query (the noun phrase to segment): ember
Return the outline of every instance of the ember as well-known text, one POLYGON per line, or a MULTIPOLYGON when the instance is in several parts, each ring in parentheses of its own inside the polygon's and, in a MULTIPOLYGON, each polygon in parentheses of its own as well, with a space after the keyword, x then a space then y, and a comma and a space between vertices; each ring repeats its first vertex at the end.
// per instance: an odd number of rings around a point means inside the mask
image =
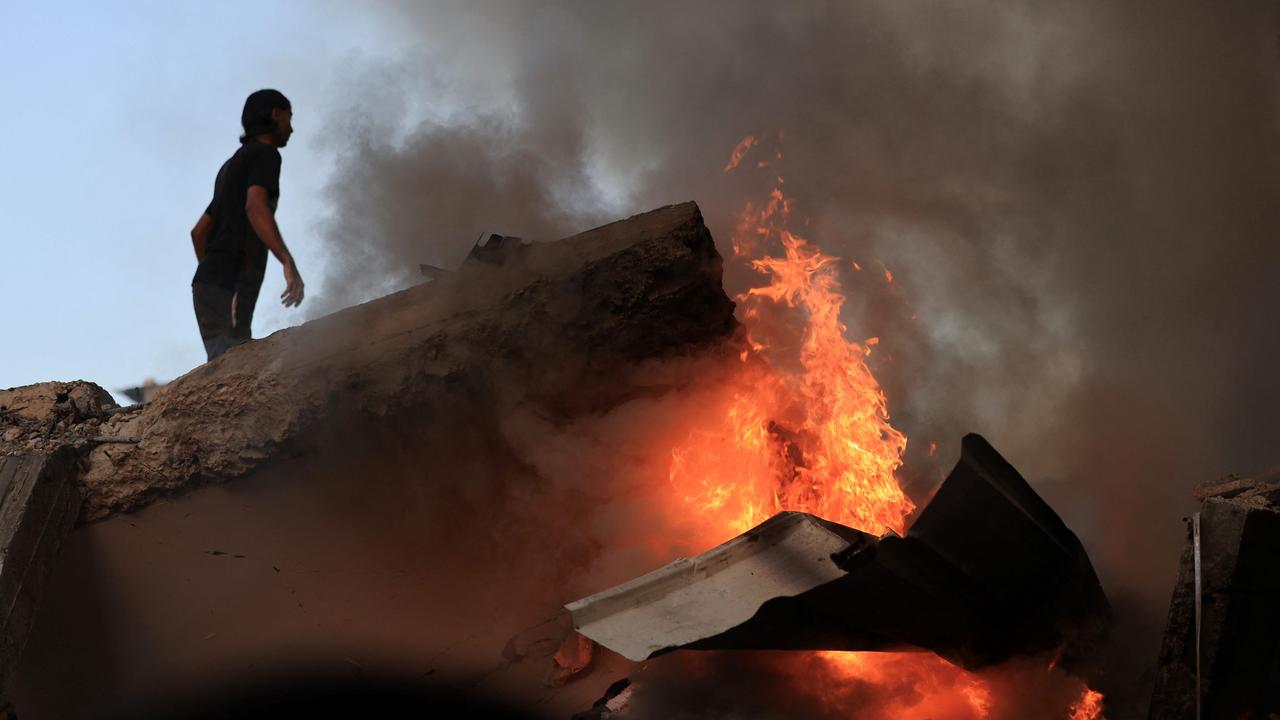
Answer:
POLYGON ((1096 720, 1102 718, 1102 705, 1103 697, 1101 693, 1085 688, 1079 700, 1070 707, 1070 720, 1096 720))

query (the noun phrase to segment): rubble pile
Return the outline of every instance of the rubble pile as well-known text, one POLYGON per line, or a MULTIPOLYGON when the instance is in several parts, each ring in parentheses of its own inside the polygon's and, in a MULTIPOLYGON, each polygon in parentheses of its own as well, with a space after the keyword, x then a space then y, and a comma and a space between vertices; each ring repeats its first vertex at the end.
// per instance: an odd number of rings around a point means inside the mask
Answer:
POLYGON ((48 453, 65 446, 84 448, 97 443, 134 441, 121 431, 137 409, 119 407, 105 390, 92 383, 81 381, 51 382, 0 390, 0 456, 22 453, 48 453))
POLYGON ((730 335, 736 327, 732 303, 721 288, 721 259, 694 203, 666 207, 555 242, 522 244, 464 265, 459 272, 249 343, 169 383, 147 405, 118 412, 107 393, 88 383, 51 383, 10 391, 0 413, 0 428, 8 414, 24 423, 6 429, 0 453, 66 444, 91 445, 82 477, 86 521, 139 507, 155 498, 188 487, 242 477, 265 464, 309 453, 328 438, 323 431, 345 417, 393 420, 397 415, 421 413, 451 395, 511 391, 526 393, 555 412, 570 414, 628 391, 616 378, 620 366, 694 349, 730 335))
MULTIPOLYGON (((540 521, 536 503, 563 504, 506 444, 502 425, 514 407, 552 429, 646 397, 659 397, 690 377, 669 369, 736 352, 737 323, 721 282, 721 259, 695 203, 659 209, 554 242, 502 244, 423 284, 247 343, 167 384, 144 404, 117 409, 105 392, 90 383, 45 383, 0 394, 0 453, 32 486, 73 488, 70 518, 83 524, 53 523, 42 548, 62 549, 22 568, 8 561, 0 570, 0 603, 48 585, 28 641, 0 645, 0 672, 13 667, 4 689, 26 717, 67 717, 110 709, 134 717, 160 692, 179 694, 247 673, 308 659, 354 673, 393 673, 408 665, 434 679, 480 672, 497 685, 514 683, 503 668, 535 674, 532 687, 542 689, 554 655, 568 677, 588 667, 590 649, 558 637, 521 657, 502 657, 503 642, 557 609, 560 558, 591 552, 589 540, 540 521), (501 532, 553 540, 523 581, 492 569, 514 541, 494 538, 501 532), (66 462, 52 485, 44 461, 57 452, 66 462), (535 582, 546 601, 515 591, 519 582, 535 582), (459 517, 454 508, 484 508, 485 517, 459 517)), ((598 686, 577 682, 564 706, 577 708, 613 681, 601 676, 598 686)))
MULTIPOLYGON (((609 582, 582 576, 608 539, 649 529, 628 527, 631 497, 597 517, 577 465, 563 458, 584 446, 557 446, 538 468, 528 461, 546 435, 708 379, 691 367, 716 355, 737 363, 743 340, 721 283, 721 260, 695 203, 668 206, 552 243, 489 243, 456 273, 433 272, 425 283, 238 347, 158 389, 146 403, 122 408, 92 382, 54 382, 0 391, 0 606, 0 683, 24 717, 73 717, 110 706, 128 716, 160 691, 204 690, 215 673, 256 677, 276 653, 323 663, 320 681, 358 682, 411 668, 410 685, 433 683, 532 701, 545 714, 623 717, 637 690, 624 679, 641 660, 676 650, 738 649, 929 650, 961 666, 979 669, 1021 654, 1057 651, 1063 667, 1084 669, 1108 622, 1109 606, 1082 544, 1013 468, 978 435, 966 437, 961 460, 907 532, 876 537, 810 514, 783 513, 719 547, 562 607, 566 601, 625 579, 595 567, 609 582)), ((1159 665, 1152 719, 1192 717, 1199 684, 1206 717, 1241 717, 1280 701, 1280 471, 1253 479, 1228 478, 1196 489, 1203 506, 1188 540, 1159 665)), ((600 476, 616 472, 614 445, 599 440, 600 476)), ((651 409, 649 425, 669 420, 651 409)))

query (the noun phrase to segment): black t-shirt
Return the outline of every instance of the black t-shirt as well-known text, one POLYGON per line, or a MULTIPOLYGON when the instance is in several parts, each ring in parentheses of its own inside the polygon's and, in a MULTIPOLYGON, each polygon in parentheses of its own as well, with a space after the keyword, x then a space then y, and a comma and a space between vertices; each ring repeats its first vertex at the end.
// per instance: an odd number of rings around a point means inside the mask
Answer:
POLYGON ((213 221, 212 230, 206 244, 204 259, 200 262, 192 283, 207 283, 230 289, 236 289, 237 280, 254 279, 260 284, 267 261, 267 249, 251 226, 245 208, 249 186, 259 185, 267 188, 270 207, 274 213, 278 203, 281 156, 276 147, 253 140, 244 143, 221 167, 216 178, 213 198, 205 212, 213 221))

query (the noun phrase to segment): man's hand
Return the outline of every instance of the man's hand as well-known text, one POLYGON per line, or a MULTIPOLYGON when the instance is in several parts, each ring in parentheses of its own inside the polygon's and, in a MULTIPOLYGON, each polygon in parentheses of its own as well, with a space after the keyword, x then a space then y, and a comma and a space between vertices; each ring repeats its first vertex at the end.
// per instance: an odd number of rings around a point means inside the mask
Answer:
POLYGON ((202 262, 205 252, 207 241, 211 233, 213 225, 212 219, 207 213, 203 213, 191 231, 191 236, 194 250, 197 258, 197 262, 202 262))
POLYGON ((282 303, 287 307, 294 307, 300 305, 304 296, 304 283, 291 257, 283 266, 284 275, 286 283, 286 289, 281 295, 282 303))

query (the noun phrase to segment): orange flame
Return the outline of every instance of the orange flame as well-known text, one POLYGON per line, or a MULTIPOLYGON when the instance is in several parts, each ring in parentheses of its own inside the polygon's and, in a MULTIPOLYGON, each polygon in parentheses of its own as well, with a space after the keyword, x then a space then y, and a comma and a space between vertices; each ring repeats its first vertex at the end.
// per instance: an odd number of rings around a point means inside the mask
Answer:
POLYGON ((736 168, 749 150, 759 142, 754 135, 746 135, 732 151, 730 158, 723 171, 727 173, 736 168))
POLYGON ((768 204, 758 210, 748 203, 739 219, 733 245, 738 254, 763 244, 780 243, 784 255, 751 260, 751 266, 771 281, 738 297, 748 331, 738 389, 729 400, 722 427, 700 429, 673 451, 670 479, 682 497, 723 532, 742 532, 781 510, 800 510, 877 534, 889 529, 902 534, 906 517, 915 507, 894 477, 907 443, 907 437, 890 425, 886 398, 866 362, 877 337, 861 343, 846 340, 847 329, 839 317, 844 300, 836 273, 837 258, 826 255, 782 226, 792 207, 780 188, 774 188, 768 204), (801 327, 798 347, 784 319, 770 325, 763 319, 780 309, 795 310, 801 327))
POLYGON ((881 714, 895 720, 930 719, 942 714, 985 719, 992 709, 993 701, 991 688, 977 675, 966 673, 936 656, 919 653, 878 654, 874 653, 819 653, 829 664, 832 677, 838 679, 855 680, 883 685, 907 679, 916 691, 896 702, 893 707, 880 707, 881 714))
POLYGON ((1080 697, 1070 708, 1069 720, 1103 720, 1102 711, 1103 694, 1085 687, 1080 697))
MULTIPOLYGON (((764 206, 747 203, 737 219, 732 237, 733 252, 769 281, 738 296, 747 340, 730 375, 719 381, 719 404, 710 409, 711 421, 700 425, 672 451, 669 479, 682 516, 696 520, 689 542, 709 546, 749 529, 781 510, 805 511, 876 535, 888 530, 903 534, 907 517, 915 508, 896 478, 908 438, 890 424, 886 397, 866 361, 879 338, 853 342, 839 316, 844 302, 837 273, 839 262, 787 228, 794 204, 782 191, 783 177, 779 177, 764 206)), ((883 712, 884 718, 987 718, 996 700, 989 682, 926 653, 816 653, 826 669, 824 676, 806 676, 801 683, 818 694, 853 681, 918 688, 929 696, 883 712)), ((1071 710, 1071 720, 1101 720, 1101 695, 1087 688, 1071 710)), ((735 146, 724 172, 733 170, 759 141, 749 135, 735 146)), ((830 703, 841 703, 839 692, 832 690, 830 703)), ((892 284, 894 275, 884 266, 884 277, 892 284)))

